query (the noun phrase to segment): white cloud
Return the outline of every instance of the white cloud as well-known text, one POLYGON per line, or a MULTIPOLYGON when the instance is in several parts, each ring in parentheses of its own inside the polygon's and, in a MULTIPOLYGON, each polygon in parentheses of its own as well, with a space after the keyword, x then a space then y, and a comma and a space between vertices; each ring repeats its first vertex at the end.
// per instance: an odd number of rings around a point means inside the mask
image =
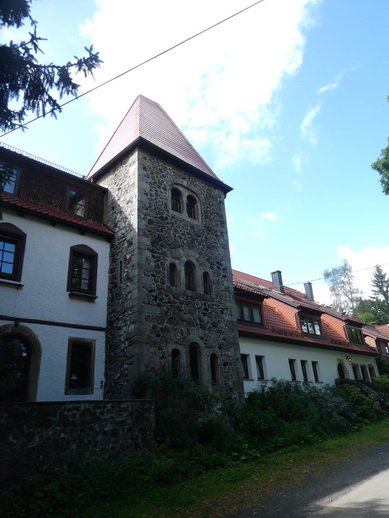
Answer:
POLYGON ((324 86, 320 88, 319 87, 318 94, 322 94, 328 91, 337 89, 339 87, 340 83, 343 78, 343 74, 341 73, 337 75, 332 82, 327 85, 324 86))
MULTIPOLYGON (((271 0, 260 4, 225 23, 152 61, 104 87, 89 96, 92 111, 103 119, 99 127, 100 139, 99 148, 105 143, 137 95, 141 93, 160 103, 173 119, 184 131, 198 150, 212 142, 215 154, 211 167, 228 167, 242 151, 250 161, 260 163, 270 161, 273 145, 267 131, 277 125, 278 108, 276 95, 284 80, 297 72, 302 63, 306 31, 312 24, 312 9, 322 0, 271 0)), ((102 68, 95 75, 98 84, 113 77, 244 8, 250 3, 245 0, 216 0, 212 2, 201 0, 191 4, 177 0, 133 2, 125 0, 96 0, 96 12, 80 29, 82 34, 89 37, 104 61, 102 68)), ((85 88, 94 86, 86 80, 85 88)))
POLYGON ((355 287, 359 288, 363 293, 364 298, 372 295, 371 288, 371 282, 375 265, 381 265, 385 273, 389 276, 389 246, 379 247, 371 247, 365 248, 359 251, 355 251, 348 245, 337 247, 338 254, 341 260, 339 264, 344 260, 347 260, 351 266, 353 271, 355 287))
POLYGON ((266 220, 272 221, 276 221, 278 218, 278 216, 271 212, 267 212, 261 215, 261 219, 266 220))
POLYGON ((292 166, 295 170, 296 172, 300 173, 302 168, 302 166, 306 160, 306 156, 301 153, 296 153, 292 158, 292 166))
POLYGON ((321 109, 321 103, 318 103, 315 107, 309 110, 307 114, 304 118, 300 126, 300 128, 302 139, 316 146, 317 140, 317 131, 316 127, 314 127, 313 123, 315 119, 319 113, 321 109))
POLYGON ((293 183, 293 184, 295 187, 297 191, 301 191, 302 187, 302 184, 301 184, 295 180, 293 183))

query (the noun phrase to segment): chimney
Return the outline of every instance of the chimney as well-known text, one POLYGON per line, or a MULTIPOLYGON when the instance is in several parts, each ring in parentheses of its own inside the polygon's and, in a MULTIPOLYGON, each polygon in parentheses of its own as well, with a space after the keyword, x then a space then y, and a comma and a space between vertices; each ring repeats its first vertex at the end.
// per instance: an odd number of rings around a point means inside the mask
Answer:
POLYGON ((284 293, 284 290, 282 278, 282 272, 278 270, 275 271, 271 273, 273 286, 274 286, 274 289, 282 293, 284 293))
POLYGON ((314 297, 313 293, 312 284, 311 282, 305 282, 304 285, 306 297, 310 300, 314 302, 314 297))

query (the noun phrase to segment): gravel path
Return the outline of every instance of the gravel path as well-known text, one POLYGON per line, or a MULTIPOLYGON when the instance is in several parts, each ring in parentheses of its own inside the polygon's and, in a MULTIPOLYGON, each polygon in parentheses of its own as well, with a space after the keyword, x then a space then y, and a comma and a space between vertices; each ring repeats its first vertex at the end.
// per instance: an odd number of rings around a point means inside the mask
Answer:
POLYGON ((298 486, 272 495, 266 500, 262 500, 258 503, 252 502, 249 507, 224 516, 228 518, 309 518, 316 516, 327 518, 389 518, 389 443, 368 448, 359 456, 343 462, 336 467, 325 472, 320 475, 311 477, 298 486))

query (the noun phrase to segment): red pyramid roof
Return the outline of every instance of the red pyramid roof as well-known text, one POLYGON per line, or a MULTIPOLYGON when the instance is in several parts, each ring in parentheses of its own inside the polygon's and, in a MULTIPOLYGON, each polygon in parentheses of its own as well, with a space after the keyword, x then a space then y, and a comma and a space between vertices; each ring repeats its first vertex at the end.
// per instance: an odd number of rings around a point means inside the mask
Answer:
POLYGON ((186 138, 180 130, 159 104, 143 96, 139 95, 112 136, 86 178, 90 178, 107 165, 111 163, 118 155, 141 138, 147 141, 173 156, 183 161, 222 183, 186 138))

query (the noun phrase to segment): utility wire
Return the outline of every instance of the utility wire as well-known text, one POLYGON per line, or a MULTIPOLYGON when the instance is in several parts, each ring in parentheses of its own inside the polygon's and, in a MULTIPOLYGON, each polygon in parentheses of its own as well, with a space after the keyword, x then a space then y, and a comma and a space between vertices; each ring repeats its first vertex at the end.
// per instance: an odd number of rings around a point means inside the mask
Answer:
MULTIPOLYGON (((320 277, 322 278, 318 278, 307 281, 296 282, 291 284, 285 285, 287 287, 304 284, 304 282, 313 282, 317 281, 324 280, 326 279, 326 277, 320 277)), ((357 270, 352 270, 351 272, 352 274, 357 273, 363 271, 369 270, 375 268, 375 266, 370 266, 372 267, 368 267, 357 270)), ((385 263, 380 265, 375 265, 381 267, 389 265, 389 263, 385 263)), ((335 277, 337 275, 333 275, 328 277, 327 276, 327 280, 329 278, 335 277)))
MULTIPOLYGON (((258 1, 250 5, 220 21, 176 44, 151 57, 120 74, 81 94, 72 98, 59 106, 61 108, 69 104, 114 81, 142 66, 181 46, 190 41, 239 15, 263 2, 265 0, 258 0, 258 1)), ((18 129, 22 128, 56 110, 52 109, 30 120, 19 127, 8 131, 0 135, 0 138, 9 134, 18 129)))

